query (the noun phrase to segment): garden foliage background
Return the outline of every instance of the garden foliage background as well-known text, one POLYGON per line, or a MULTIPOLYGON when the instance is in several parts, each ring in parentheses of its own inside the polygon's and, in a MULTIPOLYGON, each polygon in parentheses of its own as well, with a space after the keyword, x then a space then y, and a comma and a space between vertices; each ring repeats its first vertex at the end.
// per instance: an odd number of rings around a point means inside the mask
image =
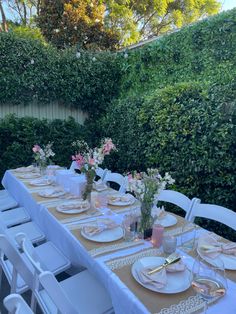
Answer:
POLYGON ((153 43, 128 52, 128 58, 125 52, 110 53, 106 52, 95 53, 83 52, 79 57, 74 49, 58 51, 39 40, 25 38, 12 34, 0 33, 0 103, 22 103, 26 104, 32 101, 38 101, 38 105, 56 100, 67 106, 77 106, 89 113, 90 118, 82 127, 71 119, 64 121, 57 120, 50 122, 33 118, 18 118, 11 116, 0 120, 0 171, 2 175, 6 169, 26 165, 32 162, 32 144, 45 144, 49 141, 53 141, 56 154, 54 161, 62 165, 69 165, 72 152, 70 143, 76 139, 83 138, 95 146, 103 136, 110 136, 118 147, 118 151, 109 156, 105 165, 114 171, 125 172, 135 169, 142 170, 148 167, 158 167, 161 172, 169 171, 176 180, 176 189, 191 197, 196 195, 204 202, 214 203, 235 209, 236 199, 236 133, 235 128, 236 94, 236 8, 184 28, 177 32, 163 37, 153 43))

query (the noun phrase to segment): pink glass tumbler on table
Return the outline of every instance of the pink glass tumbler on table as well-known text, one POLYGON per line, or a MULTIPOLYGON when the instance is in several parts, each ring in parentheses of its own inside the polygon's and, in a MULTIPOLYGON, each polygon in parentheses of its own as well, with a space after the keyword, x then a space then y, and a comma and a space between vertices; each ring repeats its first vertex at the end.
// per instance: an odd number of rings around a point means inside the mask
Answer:
POLYGON ((152 234, 152 238, 151 243, 152 241, 153 246, 159 248, 161 246, 163 237, 164 229, 164 227, 162 225, 158 224, 154 224, 153 227, 152 234))

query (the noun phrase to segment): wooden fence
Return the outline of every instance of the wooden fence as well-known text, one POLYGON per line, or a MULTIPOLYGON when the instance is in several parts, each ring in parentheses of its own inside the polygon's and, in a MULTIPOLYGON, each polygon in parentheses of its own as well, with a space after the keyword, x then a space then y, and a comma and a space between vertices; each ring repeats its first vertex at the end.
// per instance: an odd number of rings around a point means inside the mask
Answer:
POLYGON ((62 105, 55 102, 51 102, 53 103, 42 105, 44 104, 30 103, 32 104, 22 105, 0 104, 0 118, 4 118, 7 115, 13 113, 18 117, 23 117, 28 116, 37 118, 41 119, 45 118, 49 120, 59 119, 63 120, 69 117, 73 117, 78 124, 83 124, 88 115, 77 108, 62 105))

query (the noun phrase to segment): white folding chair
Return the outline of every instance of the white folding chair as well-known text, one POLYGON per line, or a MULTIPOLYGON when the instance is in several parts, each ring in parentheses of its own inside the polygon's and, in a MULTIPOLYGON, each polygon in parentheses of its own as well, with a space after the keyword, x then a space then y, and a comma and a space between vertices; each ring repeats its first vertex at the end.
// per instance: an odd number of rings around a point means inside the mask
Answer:
POLYGON ((116 173, 108 172, 105 177, 104 180, 104 182, 113 182, 119 185, 119 187, 118 191, 122 193, 125 193, 127 189, 128 185, 128 178, 127 176, 125 177, 122 175, 118 173, 116 173))
POLYGON ((199 202, 200 200, 196 198, 190 199, 188 197, 181 193, 173 190, 162 190, 158 196, 157 201, 162 201, 170 203, 175 205, 179 207, 185 211, 185 219, 188 220, 189 220, 189 215, 193 206, 195 202, 199 202))
POLYGON ((86 270, 58 283, 58 282, 51 272, 42 272, 39 276, 39 281, 45 290, 39 290, 40 299, 44 304, 45 313, 57 313, 58 311, 61 313, 79 314, 110 313, 114 313, 111 301, 107 293, 101 284, 86 270))
POLYGON ((108 172, 108 169, 103 169, 99 167, 97 168, 96 169, 96 174, 103 182, 105 178, 105 177, 108 172))
POLYGON ((11 294, 4 298, 3 302, 5 307, 8 311, 9 313, 14 314, 33 314, 33 312, 23 298, 18 294, 11 294))
POLYGON ((0 220, 8 227, 27 222, 31 220, 31 219, 28 213, 24 207, 17 207, 12 209, 11 209, 1 212, 0 210, 0 220))
POLYGON ((0 199, 3 197, 5 197, 9 195, 9 193, 6 189, 2 189, 1 191, 0 189, 0 199))
POLYGON ((71 267, 71 263, 53 243, 49 241, 42 244, 36 247, 34 247, 30 241, 24 233, 18 233, 15 237, 18 244, 28 259, 33 258, 34 262, 42 265, 44 270, 48 270, 52 272, 56 275, 62 272, 71 267))
POLYGON ((45 261, 39 259, 39 257, 35 253, 35 249, 27 238, 20 233, 17 237, 26 256, 31 263, 39 277, 40 282, 45 290, 41 290, 35 287, 35 296, 44 313, 66 313, 83 313, 87 314, 100 313, 109 313, 110 309, 112 312, 112 307, 110 299, 105 290, 91 274, 86 270, 58 283, 54 275, 50 272, 43 270, 42 266, 45 261), (91 294, 93 298, 91 301, 91 294))
POLYGON ((8 228, 7 227, 1 219, 0 221, 0 232, 7 235, 14 240, 17 233, 25 233, 32 243, 39 243, 45 240, 45 236, 38 226, 32 221, 15 226, 8 228))
POLYGON ((221 223, 224 224, 233 229, 236 230, 236 212, 222 206, 211 204, 202 204, 198 202, 194 204, 190 213, 189 220, 194 223, 195 218, 198 217, 210 219, 221 223))
MULTIPOLYGON (((14 242, 5 235, 0 233, 0 258, 1 272, 3 270, 10 285, 12 293, 17 293, 21 294, 30 289, 35 289, 35 284, 32 283, 35 282, 35 270, 25 253, 20 253, 14 242)), ((32 254, 37 262, 41 261, 40 262, 44 270, 48 270, 52 272, 56 275, 68 269, 71 265, 70 261, 50 242, 43 243, 43 244, 34 248, 29 240, 28 241, 28 246, 32 246, 32 254)), ((21 244, 26 238, 24 234, 18 234, 16 237, 19 244, 21 244)), ((32 304, 34 304, 34 297, 32 297, 32 304)))
POLYGON ((11 196, 7 190, 3 190, 2 192, 1 190, 0 203, 0 211, 4 211, 15 207, 18 205, 17 201, 11 196))
POLYGON ((1 274, 3 270, 10 285, 11 289, 11 293, 22 293, 29 289, 34 289, 34 284, 33 275, 31 271, 27 266, 26 262, 22 255, 18 250, 14 242, 10 238, 3 234, 0 234, 0 254, 1 274))

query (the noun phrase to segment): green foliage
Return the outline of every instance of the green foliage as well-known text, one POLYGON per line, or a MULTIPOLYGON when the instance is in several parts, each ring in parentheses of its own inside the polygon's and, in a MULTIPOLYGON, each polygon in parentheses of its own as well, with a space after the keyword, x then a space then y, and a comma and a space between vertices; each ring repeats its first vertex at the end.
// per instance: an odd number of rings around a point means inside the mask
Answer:
POLYGON ((152 0, 154 1, 146 0, 134 0, 128 1, 122 0, 118 1, 110 0, 105 1, 107 8, 107 13, 105 21, 109 27, 120 34, 121 44, 122 46, 126 46, 146 38, 165 33, 171 30, 175 30, 183 26, 196 21, 203 17, 204 17, 218 13, 220 9, 220 1, 214 0, 184 0, 180 1, 166 0, 152 0))
POLYGON ((78 43, 81 48, 86 49, 100 50, 113 49, 118 42, 118 38, 115 32, 104 28, 105 5, 101 1, 95 0, 90 1, 86 0, 58 0, 60 1, 43 0, 40 4, 39 16, 37 17, 37 21, 40 28, 47 41, 59 48, 63 48, 77 45, 78 43))
POLYGON ((119 149, 115 156, 109 160, 107 166, 124 172, 134 169, 142 170, 148 167, 160 167, 160 172, 169 171, 176 180, 176 189, 190 196, 197 196, 204 202, 219 204, 234 209, 236 201, 236 179, 235 175, 236 137, 235 119, 236 115, 236 53, 236 9, 196 24, 171 35, 163 37, 154 43, 128 53, 128 58, 123 61, 122 66, 123 76, 119 100, 113 101, 105 118, 99 122, 103 129, 100 133, 111 136, 114 142, 118 144, 119 149))
POLYGON ((119 85, 120 72, 119 67, 116 62, 117 56, 110 53, 98 53, 94 54, 87 52, 82 52, 81 57, 76 56, 76 51, 72 49, 59 52, 50 46, 46 46, 37 40, 23 38, 11 33, 0 33, 0 103, 26 104, 33 101, 47 103, 56 100, 69 106, 76 106, 88 112, 93 116, 105 110, 107 103, 116 95, 119 85))
POLYGON ((123 64, 123 76, 121 93, 126 97, 127 93, 131 95, 136 95, 142 93, 149 93, 153 90, 166 86, 166 84, 170 84, 178 82, 195 80, 216 82, 223 77, 228 78, 233 78, 231 69, 235 67, 236 59, 236 8, 230 11, 222 13, 216 16, 206 19, 191 26, 186 27, 177 32, 164 36, 152 43, 136 49, 128 53, 128 57, 123 64))
POLYGON ((16 25, 12 23, 9 25, 9 29, 10 33, 11 31, 18 37, 20 37, 28 39, 36 39, 40 41, 45 44, 46 44, 46 42, 39 28, 27 26, 17 25, 16 25))
POLYGON ((10 115, 5 118, 0 120, 0 153, 1 157, 0 162, 0 176, 2 176, 5 170, 14 168, 25 165, 26 166, 32 163, 34 159, 33 156, 32 148, 34 144, 45 145, 50 141, 54 143, 52 148, 56 155, 52 158, 55 163, 64 166, 69 166, 71 162, 71 155, 74 153, 71 144, 74 140, 84 138, 84 128, 78 124, 71 118, 66 121, 56 120, 50 122, 46 120, 41 120, 34 118, 17 118, 13 115, 10 115))

